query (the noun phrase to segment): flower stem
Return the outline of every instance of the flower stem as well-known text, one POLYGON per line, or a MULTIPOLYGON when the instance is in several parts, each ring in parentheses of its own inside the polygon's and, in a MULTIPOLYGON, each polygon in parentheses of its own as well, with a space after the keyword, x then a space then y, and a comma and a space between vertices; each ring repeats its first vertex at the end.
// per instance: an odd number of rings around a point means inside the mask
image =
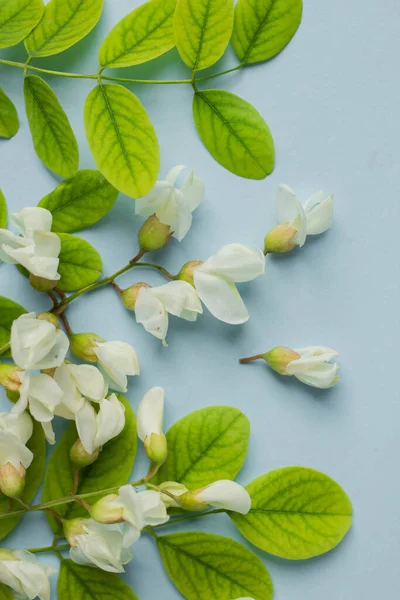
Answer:
POLYGON ((257 355, 252 356, 245 358, 238 359, 241 364, 246 364, 256 360, 263 359, 263 354, 259 354, 257 355))
POLYGON ((61 544, 63 545, 55 546, 56 545, 51 546, 34 548, 28 549, 28 553, 29 552, 33 554, 45 553, 49 553, 53 552, 57 554, 62 550, 67 550, 70 548, 69 544, 61 544))

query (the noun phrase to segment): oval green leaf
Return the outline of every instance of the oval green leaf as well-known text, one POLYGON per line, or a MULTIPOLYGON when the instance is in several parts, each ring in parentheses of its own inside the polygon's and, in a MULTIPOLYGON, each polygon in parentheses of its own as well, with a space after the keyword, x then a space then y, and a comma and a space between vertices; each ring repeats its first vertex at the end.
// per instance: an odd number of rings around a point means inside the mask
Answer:
POLYGON ((58 600, 138 600, 137 597, 127 584, 116 574, 106 572, 90 567, 79 565, 68 559, 62 561, 59 574, 58 583, 58 600))
POLYGON ((0 227, 1 229, 5 229, 7 225, 8 219, 8 213, 6 199, 1 189, 0 192, 0 227))
MULTIPOLYGON (((24 491, 24 500, 29 503, 32 502, 41 484, 45 468, 46 454, 46 442, 42 427, 39 423, 35 422, 32 436, 26 445, 33 453, 34 457, 32 462, 26 473, 26 485, 24 491)), ((21 519, 23 515, 15 517, 0 519, 0 539, 4 538, 14 529, 21 519)), ((0 515, 9 512, 9 498, 0 493, 0 515)))
POLYGON ((254 63, 270 59, 282 51, 294 36, 301 22, 302 14, 302 0, 238 0, 235 12, 235 21, 232 40, 235 51, 242 64, 254 63))
POLYGON ((212 66, 222 57, 229 43, 233 28, 234 18, 234 0, 178 0, 174 21, 175 39, 176 45, 182 59, 189 68, 196 71, 212 66))
MULTIPOLYGON (((137 450, 136 423, 135 415, 127 400, 121 395, 117 395, 126 408, 125 414, 126 418, 125 428, 120 435, 106 444, 96 462, 81 471, 78 492, 82 494, 124 485, 128 482, 133 466, 137 450)), ((73 466, 70 460, 70 449, 78 437, 75 423, 71 423, 69 427, 60 440, 47 466, 43 490, 43 502, 54 500, 67 496, 73 488, 73 466)), ((64 504, 56 507, 57 512, 66 518, 73 518, 86 515, 85 509, 77 503, 64 504)), ((54 532, 59 531, 59 523, 51 515, 47 515, 50 524, 54 532)), ((91 503, 96 502, 102 495, 92 497, 91 503)))
MULTIPOLYGON (((10 336, 11 328, 13 321, 19 317, 27 312, 22 306, 7 298, 0 295, 0 348, 6 345, 10 342, 10 336)), ((6 352, 5 356, 9 355, 6 352)))
POLYGON ((0 87, 0 137, 4 138, 9 139, 15 136, 19 129, 19 120, 17 111, 15 106, 9 97, 4 92, 0 87))
POLYGON ((246 516, 231 512, 230 517, 246 539, 259 548, 269 553, 286 559, 297 560, 307 559, 328 552, 338 545, 350 528, 352 521, 352 505, 347 495, 337 483, 324 474, 311 469, 300 467, 289 467, 275 470, 259 477, 246 487, 252 499, 252 508, 246 516))
POLYGON ((45 81, 36 76, 27 76, 24 81, 24 92, 26 111, 31 132, 33 143, 37 154, 46 167, 62 177, 71 177, 77 172, 79 163, 79 152, 76 139, 67 116, 53 91, 45 81))
POLYGON ((234 540, 217 535, 195 532, 188 532, 164 536, 157 538, 157 544, 166 570, 170 578, 181 594, 189 600, 207 600, 218 597, 218 600, 232 600, 232 598, 248 597, 254 600, 270 600, 273 595, 273 588, 270 576, 260 559, 250 551, 234 540))
POLYGON ((13 46, 24 40, 39 22, 44 12, 44 5, 42 0, 1 0, 0 5, 0 48, 4 48, 13 46))
POLYGON ((132 66, 152 60, 171 50, 175 45, 173 23, 173 18, 177 0, 153 0, 141 5, 125 17, 114 27, 101 46, 99 53, 99 62, 103 68, 111 68, 132 66))
POLYGON ((235 408, 222 406, 215 406, 198 410, 188 415, 173 425, 167 434, 168 448, 168 458, 155 477, 151 482, 175 481, 183 483, 190 489, 199 488, 221 479, 234 479, 242 467, 247 454, 250 431, 250 425, 246 416, 239 410, 235 408))
POLYGON ((103 0, 50 0, 46 7, 42 18, 40 22, 25 41, 25 46, 27 51, 31 57, 41 57, 55 55, 69 48, 82 39, 93 29, 99 20, 103 9, 103 0))
POLYGON ((273 171, 275 158, 273 138, 267 125, 256 109, 249 103, 234 94, 221 90, 216 90, 197 91, 194 96, 193 107, 194 120, 198 131, 203 142, 211 154, 220 164, 233 173, 242 177, 259 180, 264 178, 273 171))
POLYGON ((111 210, 118 196, 118 192, 104 177, 98 170, 81 170, 74 177, 64 181, 53 191, 39 202, 39 206, 50 211, 53 216, 52 231, 64 233, 75 232, 95 224, 111 210))
POLYGON ((65 292, 69 292, 77 290, 92 284, 101 276, 103 266, 101 257, 95 248, 87 241, 77 236, 64 233, 59 234, 61 241, 60 263, 58 271, 61 276, 58 287, 65 292))
POLYGON ((0 600, 14 600, 15 597, 14 596, 10 589, 5 586, 4 584, 0 584, 0 600))
POLYGON ((110 183, 120 191, 131 197, 138 197, 146 195, 152 188, 156 181, 160 166, 160 153, 156 134, 152 124, 142 104, 134 94, 121 85, 107 84, 109 85, 99 85, 89 94, 85 106, 85 127, 90 148, 97 166, 110 183))

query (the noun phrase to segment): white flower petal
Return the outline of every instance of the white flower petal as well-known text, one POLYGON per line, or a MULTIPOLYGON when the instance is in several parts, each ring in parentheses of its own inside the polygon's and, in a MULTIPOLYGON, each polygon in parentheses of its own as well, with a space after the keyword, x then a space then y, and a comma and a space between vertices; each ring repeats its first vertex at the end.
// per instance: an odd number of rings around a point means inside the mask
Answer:
POLYGON ((131 376, 140 374, 140 370, 136 352, 132 346, 124 342, 116 341, 110 341, 112 342, 98 343, 97 348, 93 348, 98 359, 99 363, 111 380, 110 386, 115 390, 125 392, 127 391, 127 375, 131 376))
POLYGON ((63 362, 69 347, 69 341, 67 336, 61 330, 57 330, 54 325, 44 320, 37 320, 35 313, 29 313, 21 316, 13 322, 11 330, 11 351, 14 362, 21 368, 27 370, 38 370, 52 368, 60 366, 63 362))
POLYGON ((135 204, 135 212, 141 216, 148 217, 156 213, 158 209, 166 203, 173 192, 173 185, 164 181, 158 181, 148 195, 141 198, 136 199, 135 204))
POLYGON ((232 282, 236 283, 250 281, 261 275, 265 272, 265 257, 262 251, 256 247, 239 244, 231 244, 224 247, 212 257, 195 269, 194 274, 201 272, 219 276, 232 282))
POLYGON ((70 558, 78 564, 94 566, 108 572, 119 573, 124 572, 123 565, 128 563, 132 557, 131 552, 123 547, 123 535, 119 525, 106 525, 98 523, 91 519, 84 523, 85 534, 75 536, 77 547, 70 550, 70 558))
POLYGON ((202 179, 194 175, 192 170, 186 179, 180 189, 181 193, 184 195, 187 202, 192 213, 204 199, 205 193, 205 185, 202 179))
POLYGON ((21 463, 25 469, 29 467, 33 459, 33 453, 14 435, 8 431, 0 431, 0 466, 10 463, 17 469, 19 469, 21 463))
POLYGON ((35 254, 41 257, 56 258, 58 259, 61 249, 61 239, 57 234, 53 233, 49 233, 40 231, 36 231, 33 235, 33 240, 35 248, 35 254))
POLYGON ((32 245, 32 242, 27 240, 12 233, 5 229, 0 229, 0 260, 8 263, 15 264, 17 261, 10 255, 10 251, 32 245))
POLYGON ((65 368, 69 371, 78 390, 82 395, 91 400, 98 401, 104 398, 107 392, 103 375, 94 365, 76 365, 70 364, 65 368))
POLYGON ((167 312, 175 316, 189 320, 196 320, 198 314, 203 312, 200 300, 194 288, 188 283, 184 281, 173 281, 169 283, 155 288, 146 288, 150 294, 156 296, 167 312))
POLYGON ((86 401, 82 408, 77 411, 76 416, 76 425, 79 438, 88 454, 93 454, 97 448, 95 446, 95 439, 97 432, 97 416, 95 411, 91 404, 86 401))
POLYGON ((54 445, 56 441, 54 432, 51 421, 47 421, 49 422, 42 422, 41 424, 46 438, 49 444, 54 445))
POLYGON ((225 480, 214 482, 196 495, 197 498, 210 505, 218 508, 222 508, 243 514, 247 514, 250 510, 251 506, 251 499, 247 491, 244 487, 233 481, 225 480))
POLYGON ((322 363, 307 371, 299 372, 294 373, 294 376, 302 382, 313 387, 324 389, 330 388, 339 382, 339 378, 337 375, 339 367, 336 363, 332 364, 328 363, 322 363))
POLYGON ((31 437, 33 432, 33 423, 29 413, 25 411, 19 414, 14 414, 11 412, 6 412, 0 413, 0 431, 8 431, 17 437, 22 444, 26 444, 31 437))
POLYGON ((279 224, 288 223, 295 229, 298 231, 292 242, 302 247, 306 241, 307 229, 306 216, 304 210, 295 193, 288 185, 279 185, 276 195, 276 203, 275 201, 277 219, 279 224))
POLYGON ((250 318, 246 307, 235 285, 221 278, 196 269, 194 275, 195 288, 201 300, 213 316, 220 320, 229 324, 237 325, 245 322, 250 318))
POLYGON ((125 406, 120 402, 115 394, 112 394, 109 399, 104 399, 99 402, 100 408, 97 417, 97 433, 94 441, 95 449, 101 447, 106 443, 120 434, 124 428, 125 424, 125 406))
POLYGON ((183 165, 179 165, 177 166, 172 168, 169 172, 166 177, 166 180, 170 185, 175 186, 179 176, 186 167, 183 165))
POLYGON ((306 213, 307 231, 307 235, 317 235, 323 233, 332 226, 334 214, 333 203, 333 194, 325 200, 323 192, 319 192, 310 198, 307 202, 304 207, 306 213))
POLYGON ((11 218, 14 223, 23 236, 28 238, 32 238, 33 232, 38 231, 47 232, 51 231, 53 217, 51 213, 46 209, 39 207, 29 207, 23 209, 17 213, 13 214, 11 218))
POLYGON ((160 387, 153 387, 145 394, 140 403, 137 412, 137 431, 139 439, 144 442, 146 438, 153 433, 160 434, 163 432, 164 406, 164 389, 160 387))
POLYGON ((147 331, 160 340, 165 340, 167 334, 169 321, 167 312, 165 310, 162 303, 151 293, 149 292, 149 288, 140 288, 135 305, 135 311, 136 321, 144 327, 146 331, 147 331))

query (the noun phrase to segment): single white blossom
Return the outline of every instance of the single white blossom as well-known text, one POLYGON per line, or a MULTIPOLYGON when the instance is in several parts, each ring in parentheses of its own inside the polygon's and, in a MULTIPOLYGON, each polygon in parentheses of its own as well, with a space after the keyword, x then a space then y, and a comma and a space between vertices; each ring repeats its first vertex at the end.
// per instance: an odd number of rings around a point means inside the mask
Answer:
POLYGON ((251 505, 251 499, 246 489, 236 482, 228 480, 221 480, 215 482, 196 492, 191 492, 196 500, 211 506, 237 512, 241 514, 246 514, 250 511, 251 505))
POLYGON ((164 400, 165 396, 164 389, 160 387, 152 387, 145 395, 139 404, 137 411, 137 431, 139 439, 143 442, 153 434, 159 435, 163 433, 164 409, 164 400))
POLYGON ((12 409, 12 414, 19 415, 29 407, 30 413, 35 420, 41 423, 47 439, 50 444, 55 444, 55 438, 52 423, 57 407, 61 404, 63 395, 62 390, 53 378, 46 374, 33 375, 23 372, 19 374, 22 384, 19 391, 20 395, 19 399, 12 409))
POLYGON ((26 469, 31 465, 33 458, 33 454, 26 444, 31 437, 33 432, 33 425, 32 420, 28 413, 24 412, 19 415, 15 415, 9 412, 7 413, 0 413, 0 489, 3 494, 12 498, 20 496, 25 486, 25 481, 26 469))
POLYGON ((13 322, 11 329, 11 351, 13 359, 17 366, 26 370, 37 370, 48 369, 60 366, 63 362, 68 351, 69 345, 69 340, 65 333, 46 320, 37 320, 35 313, 28 313, 22 315, 13 322))
POLYGON ((33 554, 24 550, 14 551, 0 550, 0 582, 11 588, 15 593, 15 597, 19 600, 33 600, 38 597, 41 600, 50 600, 50 587, 49 576, 56 572, 48 565, 41 565, 33 554))
POLYGON ((249 319, 249 314, 237 289, 235 283, 250 281, 264 273, 265 269, 265 256, 259 248, 237 244, 232 244, 222 248, 218 253, 199 266, 194 269, 194 280, 195 288, 201 300, 214 317, 227 323, 237 325, 245 322, 249 319))
POLYGON ((84 448, 88 454, 92 455, 106 443, 120 434, 124 428, 125 424, 125 408, 114 393, 109 398, 102 399, 99 403, 99 412, 97 413, 90 402, 86 401, 82 407, 76 413, 76 424, 79 437, 84 448))
POLYGON ((194 175, 193 170, 188 176, 183 183, 181 187, 176 187, 176 183, 179 176, 185 168, 184 166, 177 166, 170 171, 167 176, 165 181, 158 181, 150 193, 146 196, 136 200, 136 213, 142 216, 147 217, 155 214, 162 223, 169 226, 175 238, 180 241, 187 235, 192 223, 192 213, 199 205, 204 198, 204 184, 202 180, 194 175))
POLYGON ((68 419, 74 419, 76 413, 84 404, 86 399, 97 401, 102 400, 107 394, 107 387, 102 374, 94 365, 83 365, 63 364, 61 367, 57 368, 54 375, 54 379, 63 392, 62 403, 56 407, 56 415, 68 419))
POLYGON ((173 281, 164 285, 156 287, 144 287, 140 288, 135 305, 136 321, 141 324, 151 334, 165 343, 165 339, 167 334, 169 321, 168 313, 188 321, 195 321, 198 315, 203 312, 200 300, 194 288, 188 283, 184 281, 173 281))
POLYGON ((294 237, 290 240, 291 244, 301 247, 304 245, 307 235, 316 235, 324 232, 331 227, 333 220, 333 195, 326 198, 322 191, 316 193, 302 206, 295 193, 288 185, 279 185, 276 196, 276 211, 277 219, 279 224, 287 224, 297 232, 294 237))
POLYGON ((123 534, 119 525, 107 525, 99 523, 92 519, 87 519, 82 524, 82 533, 74 536, 73 545, 70 550, 70 558, 78 564, 82 565, 95 566, 107 572, 120 573, 124 572, 124 565, 128 563, 132 558, 132 553, 128 548, 124 547, 123 540, 123 534))
POLYGON ((126 392, 128 383, 127 376, 134 376, 140 374, 140 369, 136 352, 132 346, 127 343, 119 341, 102 342, 98 341, 93 348, 93 351, 97 357, 99 365, 103 373, 106 377, 106 382, 110 388, 117 391, 126 392))
POLYGON ((18 236, 4 229, 0 229, 0 260, 13 264, 20 264, 35 276, 54 281, 60 280, 60 276, 58 272, 61 243, 59 236, 51 232, 52 220, 52 215, 47 209, 37 208, 26 208, 13 215, 12 220, 22 235, 18 236))
POLYGON ((339 369, 338 364, 329 362, 335 357, 338 356, 338 352, 329 348, 316 346, 294 350, 300 357, 290 362, 286 367, 286 371, 288 375, 292 375, 302 382, 313 387, 324 389, 332 387, 341 381, 337 373, 339 369))

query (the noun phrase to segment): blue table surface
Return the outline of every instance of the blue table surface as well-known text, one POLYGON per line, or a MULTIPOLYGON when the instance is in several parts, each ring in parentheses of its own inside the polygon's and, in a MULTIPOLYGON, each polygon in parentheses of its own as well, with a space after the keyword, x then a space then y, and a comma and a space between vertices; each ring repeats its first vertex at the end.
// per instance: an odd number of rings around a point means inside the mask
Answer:
MULTIPOLYGON (((349 494, 355 507, 354 527, 336 551, 307 562, 286 562, 258 552, 271 572, 278 600, 371 600, 383 595, 390 599, 399 596, 400 523, 398 474, 400 405, 398 392, 399 266, 400 179, 398 174, 400 133, 398 64, 400 5, 396 0, 377 3, 372 0, 305 0, 303 24, 290 46, 274 60, 215 80, 213 85, 235 92, 254 104, 267 120, 276 141, 277 167, 270 177, 260 182, 241 179, 224 170, 210 157, 198 138, 191 116, 191 86, 136 86, 135 90, 150 114, 160 140, 163 176, 175 164, 186 164, 206 181, 206 199, 195 215, 193 228, 181 245, 175 241, 155 258, 175 273, 186 260, 208 257, 223 245, 234 242, 262 245, 263 236, 275 224, 274 193, 279 182, 291 185, 303 200, 319 188, 335 195, 335 222, 331 232, 307 241, 304 248, 285 256, 268 258, 266 276, 241 287, 252 318, 242 327, 230 327, 205 314, 195 325, 171 318, 168 349, 145 332, 119 304, 112 289, 105 289, 72 305, 69 314, 75 331, 97 331, 103 338, 129 341, 137 348, 143 374, 131 382, 128 394, 134 408, 151 385, 166 387, 166 426, 199 407, 218 404, 237 406, 249 416, 252 429, 249 456, 237 480, 244 484, 270 469, 295 464, 312 467, 333 476, 349 494), (339 350, 342 382, 330 391, 318 391, 275 375, 263 365, 238 366, 237 358, 281 345, 296 347, 321 344, 339 350)), ((13 140, 0 142, 0 182, 11 211, 34 205, 58 183, 55 177, 43 167, 34 153, 23 106, 22 72, 1 66, 1 85, 16 103, 21 117, 21 130, 13 140)), ((113 211, 98 225, 81 233, 102 253, 105 273, 110 273, 126 263, 136 250, 136 235, 142 219, 134 216, 134 200, 121 195, 113 211)), ((104 13, 96 30, 74 48, 61 55, 40 61, 40 66, 61 70, 95 73, 97 69, 97 49, 111 27, 140 2, 136 0, 105 0, 104 13)), ((142 600, 150 600, 159 595, 165 600, 180 598, 166 576, 152 541, 143 536, 124 577, 142 600)), ((94 82, 54 78, 51 82, 66 109, 78 137, 81 154, 80 168, 95 168, 83 131, 83 103, 94 82)), ((45 298, 34 292, 12 267, 1 265, 0 293, 38 312, 49 306, 45 298)), ((43 514, 28 515, 5 542, 9 548, 46 545, 52 540, 43 514)), ((186 78, 188 73, 175 50, 151 64, 123 71, 125 76, 152 78, 186 78)), ((191 528, 242 538, 225 516, 216 516, 197 521, 191 528)), ((163 282, 158 275, 142 271, 122 278, 124 287, 141 278, 155 285, 163 282)), ((23 45, 1 52, 1 58, 25 61, 23 45)), ((236 65, 232 50, 215 68, 221 70, 236 65)), ((134 470, 139 476, 148 467, 142 450, 134 470)), ((46 555, 40 558, 56 565, 57 559, 46 555)), ((64 424, 57 424, 58 437, 64 424)))

